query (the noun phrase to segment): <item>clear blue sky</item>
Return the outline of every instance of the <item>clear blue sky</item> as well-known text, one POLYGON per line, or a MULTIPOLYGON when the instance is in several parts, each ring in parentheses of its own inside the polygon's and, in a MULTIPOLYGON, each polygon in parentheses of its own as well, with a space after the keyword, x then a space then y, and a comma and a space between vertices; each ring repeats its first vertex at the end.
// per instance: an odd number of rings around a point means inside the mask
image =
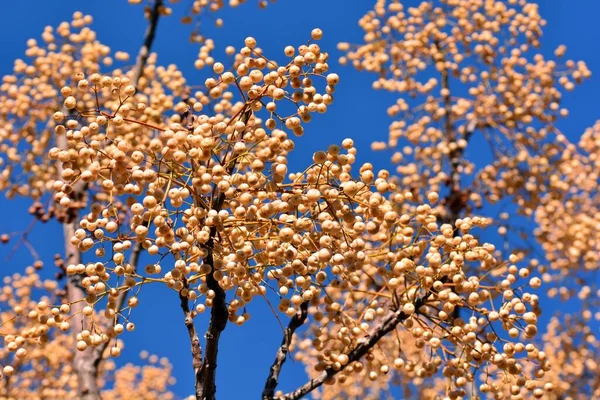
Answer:
MULTIPOLYGON (((233 45, 238 49, 246 36, 254 36, 267 55, 283 58, 283 48, 287 45, 299 45, 308 39, 312 28, 319 27, 325 32, 320 46, 331 54, 330 70, 340 74, 341 82, 337 89, 335 102, 326 115, 314 119, 292 155, 292 167, 307 165, 314 150, 324 148, 330 143, 339 143, 344 137, 353 137, 359 149, 359 161, 378 159, 377 166, 386 166, 380 155, 371 152, 369 145, 372 140, 386 140, 390 121, 385 110, 395 99, 392 95, 371 91, 372 76, 338 66, 336 45, 338 41, 360 42, 362 34, 356 22, 373 4, 375 0, 279 0, 263 11, 258 10, 255 0, 249 1, 238 9, 219 12, 225 23, 223 29, 214 29, 210 19, 205 20, 205 33, 215 39, 217 48, 233 45)), ((97 31, 99 40, 113 49, 137 53, 146 26, 140 6, 128 6, 124 0, 4 1, 0 21, 0 75, 11 73, 13 60, 23 56, 27 38, 38 38, 46 25, 55 26, 62 21, 69 20, 74 11, 79 10, 94 17, 93 29, 97 31)), ((550 56, 558 44, 567 44, 569 58, 585 60, 593 74, 591 79, 564 97, 564 103, 571 111, 570 117, 560 123, 560 128, 574 140, 600 116, 600 35, 597 24, 600 13, 600 2, 596 0, 540 0, 541 14, 548 22, 544 35, 542 52, 550 56)), ((218 393, 219 399, 258 398, 282 335, 278 323, 265 307, 256 307, 253 319, 245 327, 228 326, 222 337, 219 358, 218 393)), ((135 310, 136 333, 125 335, 126 348, 119 362, 135 360, 141 349, 169 358, 174 365, 174 374, 178 381, 173 391, 181 397, 193 393, 193 376, 188 342, 176 293, 163 289, 149 287, 141 291, 141 306, 135 310)), ((189 27, 181 25, 176 17, 161 18, 154 49, 159 55, 159 64, 176 63, 192 84, 204 82, 207 72, 193 69, 198 47, 188 43, 189 27)), ((31 219, 26 212, 28 200, 7 201, 2 196, 0 203, 4 216, 0 221, 0 233, 25 229, 31 219)), ((33 234, 30 239, 43 258, 50 261, 54 253, 60 252, 63 246, 58 225, 47 224, 33 234)), ((290 362, 285 366, 281 389, 291 389, 305 381, 302 366, 290 362)), ((19 270, 32 260, 26 251, 20 250, 8 263, 0 262, 0 277, 19 270)), ((0 259, 4 260, 8 248, 0 249, 0 259)), ((418 1, 410 0, 405 4, 414 5, 418 1)), ((185 5, 187 0, 183 0, 175 8, 185 5)), ((52 267, 49 261, 46 269, 51 272, 52 267)))

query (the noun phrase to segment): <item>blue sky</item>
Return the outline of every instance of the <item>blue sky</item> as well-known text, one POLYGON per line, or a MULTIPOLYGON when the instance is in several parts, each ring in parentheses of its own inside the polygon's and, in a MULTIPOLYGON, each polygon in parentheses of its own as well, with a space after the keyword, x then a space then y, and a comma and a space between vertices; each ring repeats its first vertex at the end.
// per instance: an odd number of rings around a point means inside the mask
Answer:
MULTIPOLYGON (((319 27, 325 32, 320 46, 331 54, 330 71, 340 74, 341 82, 336 91, 335 103, 324 116, 317 116, 307 128, 304 137, 297 141, 291 164, 300 167, 309 163, 312 152, 352 136, 359 149, 359 161, 373 161, 378 166, 385 167, 385 159, 370 150, 371 140, 386 140, 390 121, 385 109, 396 100, 393 95, 371 91, 372 76, 338 65, 336 45, 339 41, 360 42, 362 35, 356 21, 373 6, 374 0, 315 0, 293 1, 279 0, 263 11, 258 10, 254 0, 248 0, 248 4, 218 13, 225 23, 223 28, 215 29, 210 19, 204 20, 204 31, 215 40, 218 49, 230 45, 240 48, 246 36, 254 36, 267 55, 284 60, 283 49, 286 45, 300 45, 309 38, 311 29, 319 27)), ((0 16, 1 75, 11 73, 13 60, 23 56, 26 40, 31 37, 38 38, 46 25, 55 26, 62 21, 69 20, 74 11, 79 10, 94 17, 93 29, 97 31, 99 40, 113 49, 137 53, 146 26, 140 6, 130 6, 123 0, 65 0, 57 1, 37 0, 6 1, 0 16)), ((573 141, 600 116, 600 44, 597 17, 600 12, 600 2, 593 0, 562 1, 556 0, 540 0, 541 15, 548 21, 544 34, 542 52, 550 57, 558 44, 567 44, 569 58, 585 60, 593 74, 591 79, 564 97, 564 105, 570 109, 570 116, 558 125, 573 141)), ((223 335, 219 354, 218 393, 220 399, 242 398, 256 398, 263 385, 276 349, 281 339, 280 327, 272 314, 264 307, 257 307, 252 320, 242 328, 229 325, 223 335)), ((164 289, 147 287, 141 291, 141 305, 135 312, 136 332, 125 336, 126 348, 120 361, 136 360, 141 349, 169 358, 174 365, 174 374, 178 381, 174 390, 179 397, 193 393, 193 381, 189 345, 176 293, 164 289)), ((188 42, 190 27, 179 24, 176 11, 174 16, 161 19, 154 48, 160 64, 176 63, 192 84, 204 82, 208 72, 193 69, 198 47, 188 42)), ((31 219, 26 212, 29 202, 22 200, 8 201, 1 197, 0 205, 6 217, 0 219, 0 232, 22 231, 31 219)), ((33 233, 29 238, 46 261, 63 248, 58 225, 48 224, 33 233)), ((281 389, 291 389, 305 381, 302 366, 290 362, 285 366, 281 389)), ((8 263, 0 262, 1 276, 20 270, 32 260, 27 251, 21 250, 8 263)), ((0 251, 0 259, 4 259, 9 250, 4 246, 0 251)), ((410 0, 404 3, 413 6, 418 1, 410 0)))

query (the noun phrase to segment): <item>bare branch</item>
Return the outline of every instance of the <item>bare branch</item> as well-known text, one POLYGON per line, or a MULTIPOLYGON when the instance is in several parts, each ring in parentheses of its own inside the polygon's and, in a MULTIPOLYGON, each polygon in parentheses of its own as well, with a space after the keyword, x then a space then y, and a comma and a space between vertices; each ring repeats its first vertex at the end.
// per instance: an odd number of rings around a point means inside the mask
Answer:
MULTIPOLYGON (((410 316, 399 310, 387 314, 379 324, 372 329, 370 334, 362 338, 355 347, 348 355, 349 361, 346 366, 361 359, 365 355, 385 336, 396 328, 402 322, 410 316)), ((319 387, 343 370, 345 366, 342 369, 336 370, 332 367, 328 367, 316 378, 312 379, 294 391, 277 398, 277 400, 296 400, 301 398, 319 387)), ((425 299, 429 297, 429 294, 417 299, 414 304, 416 311, 425 304, 425 299)))
POLYGON ((146 31, 143 44, 139 51, 132 81, 136 87, 138 85, 139 81, 143 74, 143 70, 147 62, 154 39, 160 14, 160 9, 163 4, 163 0, 155 0, 149 18, 149 24, 146 31))
MULTIPOLYGON (((201 396, 197 399, 208 400, 215 400, 216 386, 215 382, 217 363, 217 358, 219 341, 221 332, 225 329, 229 315, 226 303, 226 297, 225 293, 211 272, 207 276, 206 282, 209 289, 214 291, 215 295, 211 309, 211 315, 208 329, 205 335, 206 343, 206 351, 202 366, 200 373, 200 377, 202 385, 202 389, 201 396)), ((214 270, 214 265, 212 244, 213 245, 212 239, 207 243, 208 249, 208 254, 205 260, 214 270)), ((212 238, 216 232, 212 232, 212 238)))
POLYGON ((179 296, 180 298, 180 304, 184 314, 184 323, 187 329, 191 345, 192 361, 195 377, 195 383, 196 399, 202 399, 202 382, 201 378, 202 360, 202 350, 197 332, 195 328, 193 317, 194 317, 194 311, 190 310, 188 298, 180 292, 179 296))
POLYGON ((306 320, 308 312, 308 302, 302 302, 297 313, 293 316, 284 332, 284 335, 280 346, 277 351, 276 357, 271 367, 262 395, 262 399, 271 399, 273 396, 279 380, 279 376, 283 365, 285 363, 291 342, 296 329, 303 325, 306 320))

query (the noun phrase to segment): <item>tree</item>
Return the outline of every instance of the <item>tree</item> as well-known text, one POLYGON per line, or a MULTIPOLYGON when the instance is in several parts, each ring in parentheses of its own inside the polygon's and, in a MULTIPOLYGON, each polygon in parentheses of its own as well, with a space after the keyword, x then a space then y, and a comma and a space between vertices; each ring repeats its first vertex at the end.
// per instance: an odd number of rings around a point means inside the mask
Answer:
MULTIPOLYGON (((34 200, 30 211, 38 221, 58 220, 65 236, 65 252, 56 258, 57 278, 40 283, 41 260, 4 283, 2 325, 3 395, 21 398, 124 398, 135 392, 139 398, 169 398, 170 366, 166 360, 139 368, 129 365, 116 370, 111 358, 119 356, 135 321, 135 308, 144 305, 142 286, 166 284, 179 303, 190 346, 195 384, 193 399, 214 399, 220 336, 225 329, 242 329, 262 299, 282 322, 282 340, 275 354, 264 359, 265 382, 262 399, 381 397, 401 388, 405 395, 426 398, 504 397, 587 398, 600 396, 599 346, 594 333, 599 290, 590 284, 598 268, 598 129, 590 129, 574 144, 557 128, 557 120, 569 114, 561 104, 561 92, 592 76, 583 62, 547 60, 537 52, 544 24, 536 4, 520 0, 425 0, 416 7, 380 0, 358 23, 365 32, 363 44, 340 43, 341 63, 378 75, 372 87, 398 93, 398 101, 387 110, 393 121, 387 142, 373 142, 374 150, 390 150, 393 171, 358 162, 353 139, 323 146, 302 166, 290 166, 290 155, 314 116, 332 108, 341 71, 331 72, 329 54, 318 44, 324 32, 315 27, 306 43, 284 48, 284 60, 267 55, 250 36, 239 50, 228 48, 229 62, 219 62, 210 55, 215 42, 194 31, 191 39, 202 44, 195 67, 212 69, 196 91, 174 64, 162 68, 151 50, 160 20, 172 11, 159 0, 147 5, 148 29, 134 66, 127 66, 129 54, 112 51, 97 40, 90 16, 75 12, 72 22, 45 29, 41 44, 31 38, 26 54, 30 61, 16 60, 13 74, 4 77, 0 89, 2 171, 0 185, 10 198, 24 195, 34 200), (282 371, 290 355, 307 366, 308 382, 288 392, 279 389, 282 371), (573 311, 548 320, 540 315, 558 293, 573 311), (475 139, 483 139, 490 162, 470 158, 475 139), (51 358, 49 348, 64 356, 51 358)), ((186 24, 203 11, 218 11, 223 2, 194 1, 186 24)), ((558 46, 555 56, 562 60, 566 48, 558 46)), ((17 241, 28 246, 27 231, 17 241)))

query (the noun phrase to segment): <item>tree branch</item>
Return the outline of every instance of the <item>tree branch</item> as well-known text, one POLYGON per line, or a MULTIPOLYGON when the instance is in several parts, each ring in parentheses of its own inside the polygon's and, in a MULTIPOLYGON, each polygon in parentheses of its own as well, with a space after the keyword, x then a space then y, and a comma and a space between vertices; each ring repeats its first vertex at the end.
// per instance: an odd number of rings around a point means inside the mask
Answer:
POLYGON ((212 270, 207 276, 206 282, 209 289, 215 292, 212 305, 209 326, 205 335, 206 343, 205 347, 206 351, 200 372, 200 379, 202 387, 201 394, 198 400, 215 400, 216 386, 215 382, 217 363, 217 358, 220 335, 225 328, 228 321, 228 311, 226 303, 226 294, 214 277, 213 241, 212 239, 216 234, 216 230, 213 226, 211 230, 211 238, 207 244, 208 250, 208 254, 204 261, 211 266, 212 270))
MULTIPOLYGON (((397 327, 398 325, 410 316, 399 310, 388 313, 377 326, 372 329, 370 334, 362 338, 350 353, 348 354, 349 362, 339 370, 336 370, 331 366, 326 369, 316 378, 312 379, 294 391, 277 398, 277 400, 296 400, 301 398, 319 387, 339 373, 352 363, 359 360, 371 350, 379 341, 382 338, 397 327)), ((424 305, 426 300, 430 296, 430 292, 424 296, 419 298, 414 302, 415 308, 418 311, 420 307, 424 305)))
MULTIPOLYGON (((190 310, 187 296, 185 296, 180 292, 179 296, 180 298, 180 304, 184 314, 184 323, 187 329, 191 345, 192 361, 195 377, 195 390, 197 400, 202 398, 201 370, 202 366, 202 350, 197 332, 193 321, 194 315, 194 311, 190 310)), ((186 283, 186 289, 187 287, 187 281, 186 283)))
POLYGON ((163 4, 163 0, 155 0, 149 18, 149 24, 146 31, 144 41, 139 51, 134 70, 134 74, 132 81, 137 88, 140 79, 143 75, 143 70, 147 62, 154 40, 160 14, 160 9, 163 4))
POLYGON ((283 365, 285 363, 291 342, 296 329, 303 325, 307 317, 308 312, 308 302, 303 302, 300 306, 300 308, 297 313, 293 316, 284 332, 284 335, 280 346, 277 351, 276 357, 271 367, 262 395, 262 399, 271 399, 273 396, 279 380, 279 376, 283 365))
MULTIPOLYGON (((225 292, 214 277, 214 241, 217 236, 217 228, 213 226, 210 231, 209 241, 205 244, 208 253, 204 261, 211 266, 211 271, 206 277, 206 283, 209 289, 215 293, 212 304, 209 326, 205 335, 206 342, 205 347, 205 355, 200 372, 200 375, 196 375, 196 386, 197 388, 200 380, 202 387, 200 395, 197 391, 197 400, 214 400, 216 393, 216 385, 215 381, 216 375, 218 348, 221 333, 225 328, 228 321, 229 313, 226 302, 226 296, 225 292)), ((213 210, 220 211, 226 198, 225 193, 220 193, 213 204, 213 210)), ((247 123, 253 112, 249 109, 243 108, 240 120, 247 123)), ((228 174, 231 174, 237 162, 235 158, 227 167, 228 174)))

